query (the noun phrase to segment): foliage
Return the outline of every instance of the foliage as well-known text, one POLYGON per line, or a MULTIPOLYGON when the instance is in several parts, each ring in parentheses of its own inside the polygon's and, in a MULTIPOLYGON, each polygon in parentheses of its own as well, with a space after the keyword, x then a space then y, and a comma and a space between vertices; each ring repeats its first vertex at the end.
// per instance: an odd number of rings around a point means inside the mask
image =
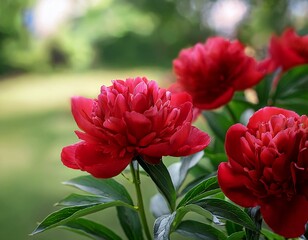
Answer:
MULTIPOLYGON (((70 18, 63 24, 57 27, 57 32, 45 38, 38 37, 29 21, 34 21, 27 19, 35 7, 36 1, 3 0, 0 4, 1 13, 0 30, 0 74, 9 73, 13 71, 47 71, 64 68, 79 70, 102 66, 102 65, 127 67, 136 66, 158 66, 169 67, 172 60, 183 46, 188 46, 198 42, 202 42, 207 37, 214 34, 214 28, 205 20, 209 9, 215 1, 207 0, 203 1, 189 0, 164 0, 150 1, 146 0, 130 1, 118 0, 100 1, 96 5, 84 7, 83 13, 70 18)), ((269 35, 274 32, 281 32, 286 26, 291 25, 296 27, 304 32, 307 27, 307 20, 300 18, 292 17, 291 8, 295 1, 282 0, 278 2, 273 0, 269 1, 245 0, 250 9, 247 15, 235 31, 236 36, 256 49, 264 49, 269 35), (254 32, 258 32, 258 38, 254 37, 254 32)))
MULTIPOLYGON (((262 225, 262 219, 258 208, 243 209, 227 200, 219 187, 215 171, 220 161, 224 161, 222 145, 218 144, 224 141, 224 133, 228 128, 226 124, 235 119, 240 119, 247 109, 255 110, 269 103, 284 106, 284 99, 288 99, 287 103, 294 111, 303 112, 306 104, 306 94, 302 94, 308 85, 307 77, 308 71, 308 65, 302 65, 281 74, 277 86, 273 88, 272 81, 278 74, 270 74, 255 88, 257 96, 260 101, 256 103, 249 102, 243 94, 237 94, 229 104, 233 108, 218 114, 214 112, 205 112, 204 116, 209 120, 209 126, 217 137, 206 150, 187 157, 182 157, 180 161, 173 164, 167 168, 162 162, 156 165, 148 164, 141 159, 131 164, 131 169, 134 183, 140 185, 139 170, 136 166, 140 165, 160 192, 151 199, 151 211, 156 218, 153 228, 154 239, 170 239, 175 233, 194 239, 257 239, 262 238, 270 240, 280 239, 281 238, 262 225), (199 215, 203 221, 197 221, 188 216, 188 212, 199 215), (194 171, 201 168, 206 175, 195 175, 194 171), (230 119, 228 113, 233 109, 237 109, 230 119), (204 165, 205 158, 208 164, 204 165), (226 121, 221 119, 226 117, 226 121)), ((151 239, 151 232, 143 235, 142 231, 145 227, 145 219, 140 212, 145 210, 140 208, 140 199, 138 194, 138 204, 134 203, 130 194, 123 185, 113 179, 97 179, 91 176, 82 176, 64 183, 86 192, 86 194, 72 194, 60 201, 57 205, 62 208, 46 217, 31 234, 36 234, 60 226, 94 239, 122 239, 118 235, 108 228, 83 217, 96 212, 99 212, 111 207, 116 207, 121 225, 128 239, 151 239)))
MULTIPOLYGON (((93 239, 122 239, 113 229, 85 217, 114 207, 120 224, 127 239, 153 239, 158 240, 171 239, 176 234, 195 239, 216 239, 220 240, 235 239, 257 240, 262 239, 272 240, 281 238, 276 233, 290 236, 304 234, 304 227, 308 218, 307 212, 299 211, 300 207, 308 205, 306 197, 307 170, 307 116, 300 117, 297 113, 305 114, 307 109, 308 65, 306 64, 288 69, 277 68, 273 73, 268 66, 259 64, 267 69, 267 74, 258 66, 253 67, 264 79, 251 89, 256 101, 252 101, 247 92, 232 94, 232 100, 217 110, 208 109, 200 116, 204 117, 213 137, 210 147, 208 137, 192 125, 194 96, 183 93, 162 90, 153 82, 140 78, 114 81, 112 87, 102 87, 98 100, 79 97, 72 98, 72 112, 77 124, 83 132, 76 132, 81 141, 76 144, 65 147, 61 153, 62 162, 70 168, 83 170, 93 174, 75 178, 64 183, 84 192, 83 194, 73 193, 57 203, 60 208, 46 217, 31 234, 34 235, 60 226, 93 239), (146 210, 141 189, 141 173, 151 180, 151 184, 159 191, 150 199, 150 210, 155 219, 152 232, 148 226, 146 210), (135 199, 126 187, 111 177, 116 176, 126 168, 129 163, 131 177, 126 177, 128 181, 134 185, 136 194, 135 199), (161 159, 164 155, 178 156, 192 154, 167 167, 161 159), (290 138, 295 147, 289 146, 288 153, 282 151, 290 138), (279 206, 287 206, 292 206, 284 211, 289 214, 281 214, 279 206), (286 231, 281 231, 281 220, 284 225, 291 224, 286 231), (290 110, 267 107, 274 106, 290 110), (239 123, 248 123, 247 127, 239 123), (199 151, 208 145, 206 150, 199 151), (294 214, 288 212, 295 209, 294 214), (279 216, 287 217, 280 220, 279 216)), ((219 81, 213 81, 215 86, 211 90, 233 91, 223 78, 224 72, 219 68, 219 81)), ((290 44, 290 56, 295 53, 303 54, 290 44)), ((165 12, 155 2, 151 8, 165 12)), ((191 61, 187 61, 189 70, 197 65, 191 61)), ((191 55, 201 62, 201 53, 191 55)), ((234 64, 235 73, 239 73, 241 66, 234 64)), ((246 89, 244 80, 238 90, 246 89)), ((147 10, 140 0, 137 5, 147 10)), ((226 62, 232 62, 232 58, 228 57, 226 62)), ((227 54, 217 54, 223 58, 227 54)), ((190 72, 193 77, 199 76, 190 72)))

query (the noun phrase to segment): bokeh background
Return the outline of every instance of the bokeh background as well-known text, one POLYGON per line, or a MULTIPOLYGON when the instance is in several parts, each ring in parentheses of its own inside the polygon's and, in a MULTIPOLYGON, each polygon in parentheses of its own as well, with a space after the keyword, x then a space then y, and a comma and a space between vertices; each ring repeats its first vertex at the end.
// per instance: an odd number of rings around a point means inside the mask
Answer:
MULTIPOLYGON (((0 195, 0 239, 12 240, 45 239, 87 239, 61 229, 51 230, 33 237, 27 236, 36 228, 36 223, 56 209, 53 204, 74 190, 61 184, 65 180, 85 174, 64 167, 59 159, 62 147, 77 141, 73 131, 77 128, 70 112, 70 97, 74 95, 96 97, 102 84, 108 85, 112 79, 124 79, 128 77, 145 76, 158 81, 161 86, 168 86, 174 79, 172 72, 172 60, 176 58, 181 48, 189 47, 197 42, 204 42, 208 36, 220 35, 231 38, 237 38, 252 48, 258 59, 264 57, 271 34, 275 33, 279 34, 287 26, 293 26, 299 34, 308 34, 308 0, 154 0, 0 0, 0 195)), ((92 216, 99 221, 113 227, 118 225, 114 210, 111 209, 92 216)), ((142 187, 147 191, 146 204, 155 190, 145 178, 142 187)), ((116 178, 133 190, 122 176, 116 178)))

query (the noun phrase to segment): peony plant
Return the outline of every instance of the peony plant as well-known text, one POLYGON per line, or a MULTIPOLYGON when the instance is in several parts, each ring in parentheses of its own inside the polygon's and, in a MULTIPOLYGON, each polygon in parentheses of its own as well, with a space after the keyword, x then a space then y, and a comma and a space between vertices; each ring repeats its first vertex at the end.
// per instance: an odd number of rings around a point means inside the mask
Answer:
POLYGON ((180 52, 178 58, 173 61, 174 71, 177 77, 178 88, 182 88, 192 96, 194 104, 197 108, 204 110, 209 110, 217 108, 227 104, 232 98, 235 91, 242 91, 255 85, 264 77, 265 73, 258 68, 258 64, 255 59, 245 54, 245 46, 237 40, 233 41, 219 37, 213 37, 206 40, 204 44, 198 43, 194 46, 190 48, 184 49, 180 52))
POLYGON ((253 207, 260 206, 260 210, 264 220, 272 230, 279 234, 289 238, 299 236, 305 232, 305 225, 308 220, 308 187, 307 183, 308 177, 308 119, 306 115, 300 116, 292 111, 274 107, 266 107, 255 112, 249 120, 247 127, 239 123, 230 127, 226 134, 225 147, 226 153, 228 157, 228 161, 220 164, 218 170, 218 181, 222 190, 228 198, 239 205, 245 207, 253 207))
POLYGON ((102 86, 101 91, 97 99, 90 99, 79 97, 72 98, 72 112, 77 124, 84 132, 76 131, 77 135, 82 141, 64 148, 61 155, 62 161, 67 167, 84 170, 98 178, 110 178, 119 174, 134 160, 140 158, 150 164, 158 164, 164 156, 187 156, 203 150, 210 143, 210 136, 191 125, 193 115, 192 108, 193 107, 190 95, 185 92, 177 94, 172 94, 165 89, 159 88, 156 82, 138 77, 134 79, 115 80, 110 87, 102 86))
POLYGON ((293 67, 304 64, 308 64, 308 36, 298 36, 294 29, 288 27, 282 34, 281 36, 273 35, 270 41, 268 57, 264 60, 262 64, 264 64, 269 72, 274 71, 279 67, 285 71, 293 67))
POLYGON ((237 40, 233 41, 219 37, 213 37, 190 48, 183 49, 172 63, 177 82, 168 89, 160 88, 155 81, 140 77, 112 81, 111 86, 102 86, 98 98, 73 97, 71 103, 73 116, 80 130, 76 131, 79 142, 62 148, 61 159, 64 166, 83 171, 87 174, 64 183, 80 190, 85 194, 72 194, 58 202, 59 209, 45 218, 31 234, 37 234, 59 226, 94 239, 141 239, 177 239, 181 235, 184 239, 253 240, 281 240, 289 238, 307 239, 308 235, 308 116, 308 68, 305 43, 308 36, 299 36, 290 27, 279 37, 273 36, 270 43, 268 56, 264 60, 258 61, 245 53, 245 46, 237 40), (101 211, 114 206, 123 232, 119 233, 85 216, 101 211), (150 210, 145 207, 143 189, 155 186, 158 191, 150 200, 150 210), (143 178, 151 178, 151 186, 143 186, 143 178), (133 183, 135 198, 125 187, 133 183), (152 215, 153 227, 149 223, 149 211, 152 215), (207 133, 199 129, 204 122, 207 133), (120 178, 128 184, 120 183, 120 178), (195 122, 196 118, 205 120, 195 122), (168 156, 175 157, 173 161, 168 156))

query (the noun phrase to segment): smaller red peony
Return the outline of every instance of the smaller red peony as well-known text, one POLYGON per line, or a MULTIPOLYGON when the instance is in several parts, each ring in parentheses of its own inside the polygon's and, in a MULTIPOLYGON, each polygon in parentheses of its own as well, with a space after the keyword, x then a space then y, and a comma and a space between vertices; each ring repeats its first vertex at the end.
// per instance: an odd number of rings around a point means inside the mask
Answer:
POLYGON ((220 37, 213 37, 208 39, 204 44, 198 43, 194 46, 190 48, 184 49, 180 52, 178 58, 173 61, 173 65, 174 71, 177 77, 177 86, 183 90, 188 92, 192 96, 194 105, 198 108, 207 110, 217 108, 229 102, 232 98, 235 91, 244 90, 257 84, 263 78, 264 73, 260 71, 257 63, 254 58, 250 57, 245 54, 245 47, 238 41, 230 41, 220 37))
POLYGON ((280 36, 273 35, 270 41, 269 52, 270 56, 261 64, 265 69, 266 67, 268 72, 274 72, 277 68, 281 67, 285 71, 293 67, 304 64, 308 64, 308 35, 304 36, 298 36, 295 31, 291 28, 287 28, 280 36))
POLYGON ((305 225, 308 220, 308 117, 304 115, 300 116, 292 111, 274 107, 266 107, 256 112, 249 120, 247 127, 240 124, 236 124, 230 127, 226 134, 225 149, 228 156, 228 162, 219 164, 218 175, 218 179, 221 189, 230 200, 243 207, 250 207, 259 206, 264 220, 273 231, 287 238, 295 238, 305 233, 305 225))
POLYGON ((193 114, 191 97, 186 93, 173 94, 165 89, 159 88, 156 82, 138 77, 134 79, 118 80, 113 81, 111 87, 102 86, 97 99, 92 99, 77 97, 72 98, 72 112, 77 124, 82 131, 75 131, 81 141, 77 143, 63 148, 61 155, 63 164, 71 168, 86 171, 98 178, 109 178, 117 175, 123 171, 131 161, 140 155, 147 163, 156 164, 161 161, 162 156, 187 156, 202 150, 209 144, 210 140, 208 135, 191 125, 193 114))

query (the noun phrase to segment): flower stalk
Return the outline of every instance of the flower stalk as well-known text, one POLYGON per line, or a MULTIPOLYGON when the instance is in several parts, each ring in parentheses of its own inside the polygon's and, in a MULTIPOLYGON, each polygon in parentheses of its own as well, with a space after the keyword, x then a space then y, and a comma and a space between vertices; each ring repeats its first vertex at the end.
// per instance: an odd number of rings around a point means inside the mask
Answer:
POLYGON ((137 208, 141 221, 146 237, 148 240, 152 240, 152 236, 149 229, 145 213, 142 194, 140 186, 141 184, 140 176, 139 171, 139 165, 137 161, 134 161, 130 163, 130 168, 133 179, 134 185, 135 185, 137 200, 137 208))

